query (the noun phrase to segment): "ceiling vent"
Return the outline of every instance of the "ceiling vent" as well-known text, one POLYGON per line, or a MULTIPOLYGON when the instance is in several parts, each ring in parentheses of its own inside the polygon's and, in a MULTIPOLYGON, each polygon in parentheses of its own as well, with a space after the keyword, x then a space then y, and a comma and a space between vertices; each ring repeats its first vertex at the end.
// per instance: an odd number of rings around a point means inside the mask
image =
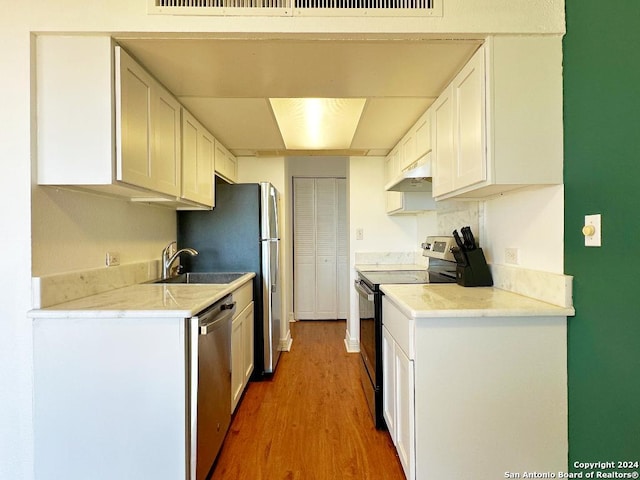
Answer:
POLYGON ((212 16, 231 15, 309 16, 437 16, 442 16, 442 0, 148 0, 148 11, 152 14, 177 15, 208 15, 212 16))

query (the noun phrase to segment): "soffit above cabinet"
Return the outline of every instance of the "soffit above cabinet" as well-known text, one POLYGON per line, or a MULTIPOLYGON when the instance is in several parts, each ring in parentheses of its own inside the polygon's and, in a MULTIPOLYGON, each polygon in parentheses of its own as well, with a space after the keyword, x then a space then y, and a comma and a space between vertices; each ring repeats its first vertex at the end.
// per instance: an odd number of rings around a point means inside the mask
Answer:
POLYGON ((269 104, 268 98, 365 98, 367 102, 351 146, 352 152, 385 155, 433 101, 476 50, 482 40, 379 40, 233 39, 189 38, 117 38, 116 40, 150 71, 224 144, 236 155, 251 155, 261 151, 287 152, 269 104))

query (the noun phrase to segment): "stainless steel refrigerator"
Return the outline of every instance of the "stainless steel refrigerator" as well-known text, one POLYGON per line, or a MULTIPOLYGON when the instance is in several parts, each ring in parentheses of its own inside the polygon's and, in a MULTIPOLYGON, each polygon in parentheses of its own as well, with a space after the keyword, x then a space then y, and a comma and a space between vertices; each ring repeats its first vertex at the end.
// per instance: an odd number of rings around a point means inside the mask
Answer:
POLYGON ((257 184, 236 184, 232 185, 221 183, 216 185, 216 205, 212 211, 178 211, 178 246, 195 248, 200 254, 194 257, 182 256, 185 271, 200 272, 256 272, 253 285, 255 319, 254 360, 255 364, 253 378, 257 379, 274 373, 280 352, 278 347, 280 335, 281 311, 281 291, 279 273, 278 192, 272 184, 265 182, 257 184))

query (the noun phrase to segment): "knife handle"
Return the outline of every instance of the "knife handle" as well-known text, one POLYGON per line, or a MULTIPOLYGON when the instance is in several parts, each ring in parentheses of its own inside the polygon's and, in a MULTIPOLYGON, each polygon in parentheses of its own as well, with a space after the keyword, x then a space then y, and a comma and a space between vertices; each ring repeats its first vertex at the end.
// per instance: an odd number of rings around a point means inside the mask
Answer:
POLYGON ((457 230, 454 230, 452 234, 455 240, 458 247, 461 251, 464 251, 465 250, 465 246, 462 240, 459 235, 457 230))

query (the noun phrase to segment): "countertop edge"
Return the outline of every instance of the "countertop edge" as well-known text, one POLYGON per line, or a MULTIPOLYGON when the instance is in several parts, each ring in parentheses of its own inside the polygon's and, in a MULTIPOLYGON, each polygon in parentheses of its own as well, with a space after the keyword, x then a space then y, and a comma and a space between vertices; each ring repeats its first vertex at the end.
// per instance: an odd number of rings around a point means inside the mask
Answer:
MULTIPOLYGON (((474 287, 476 292, 481 292, 481 289, 503 292, 516 300, 519 296, 525 302, 534 306, 499 308, 457 308, 452 304, 452 308, 416 309, 411 307, 403 297, 390 290, 394 285, 381 285, 381 289, 387 298, 406 315, 412 319, 417 320, 429 318, 493 317, 566 317, 575 315, 575 309, 557 306, 515 293, 493 287, 474 287)), ((440 285, 420 285, 425 288, 442 286, 440 285)), ((472 288, 454 285, 458 288, 472 288)))
POLYGON ((34 319, 47 318, 68 319, 97 318, 190 318, 239 288, 256 276, 255 272, 249 272, 236 280, 227 284, 163 284, 143 283, 131 285, 72 301, 50 306, 42 309, 34 309, 27 312, 28 317, 34 319), (156 293, 160 290, 168 291, 169 287, 173 292, 181 289, 191 289, 195 286, 200 286, 207 285, 214 287, 225 287, 214 292, 203 294, 201 298, 195 300, 187 306, 182 307, 138 308, 134 305, 126 308, 74 308, 73 305, 82 302, 90 301, 94 297, 99 297, 103 304, 111 296, 120 295, 127 290, 143 288, 153 289, 156 293))

